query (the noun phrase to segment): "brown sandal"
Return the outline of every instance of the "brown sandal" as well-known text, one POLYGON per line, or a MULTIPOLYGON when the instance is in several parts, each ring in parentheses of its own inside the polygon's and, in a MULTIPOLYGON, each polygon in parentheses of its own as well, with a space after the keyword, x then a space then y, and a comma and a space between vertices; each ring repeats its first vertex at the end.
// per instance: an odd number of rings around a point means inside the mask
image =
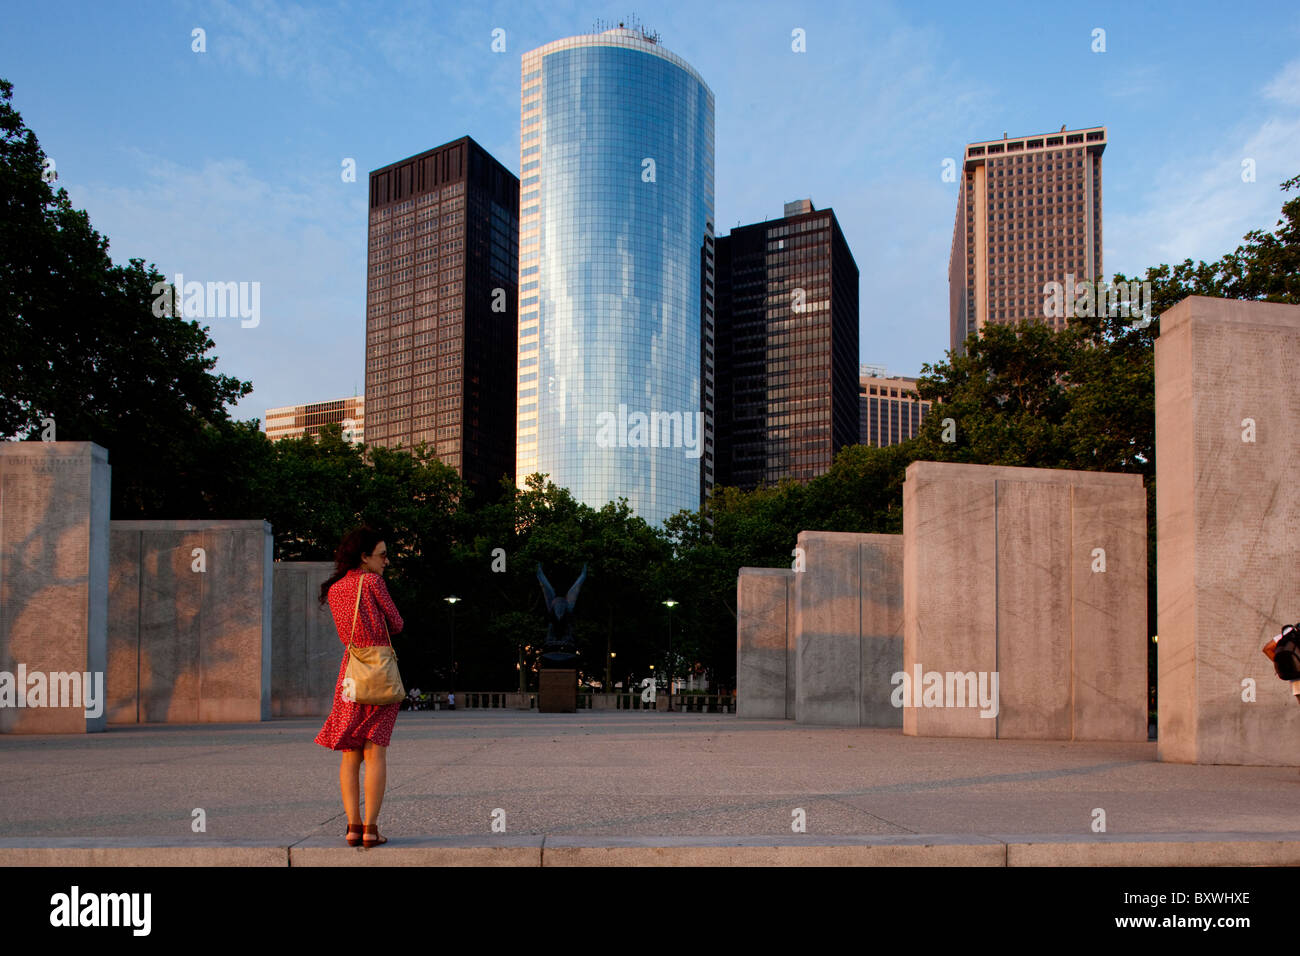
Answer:
POLYGON ((387 838, 380 836, 378 830, 377 824, 368 824, 364 825, 363 840, 363 847, 368 849, 388 842, 387 838))
POLYGON ((363 841, 364 826, 359 824, 348 824, 348 829, 345 836, 348 846, 353 847, 361 846, 363 841), (358 835, 354 839, 354 834, 358 835))

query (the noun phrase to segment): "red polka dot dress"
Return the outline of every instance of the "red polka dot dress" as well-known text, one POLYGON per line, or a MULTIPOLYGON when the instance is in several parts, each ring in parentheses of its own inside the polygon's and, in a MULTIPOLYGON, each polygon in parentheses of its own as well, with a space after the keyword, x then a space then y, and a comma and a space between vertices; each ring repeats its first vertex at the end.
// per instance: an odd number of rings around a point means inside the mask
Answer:
MULTIPOLYGON (((403 621, 380 575, 362 572, 359 568, 350 571, 330 588, 327 599, 342 643, 346 644, 351 630, 358 585, 363 587, 355 630, 350 641, 358 646, 390 645, 384 625, 386 619, 389 634, 399 633, 403 627, 403 621)), ((363 704, 343 698, 343 686, 349 655, 345 645, 331 712, 314 742, 336 751, 363 749, 367 740, 381 746, 388 746, 401 703, 382 705, 363 704)))

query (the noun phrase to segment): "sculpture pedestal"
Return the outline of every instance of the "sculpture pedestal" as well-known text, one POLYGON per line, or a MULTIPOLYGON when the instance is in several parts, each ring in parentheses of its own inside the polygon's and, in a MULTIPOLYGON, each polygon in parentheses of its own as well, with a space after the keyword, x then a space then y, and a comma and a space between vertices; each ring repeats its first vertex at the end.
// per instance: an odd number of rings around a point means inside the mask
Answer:
POLYGON ((577 669, 542 669, 539 674, 538 711, 545 713, 576 713, 577 693, 577 669))

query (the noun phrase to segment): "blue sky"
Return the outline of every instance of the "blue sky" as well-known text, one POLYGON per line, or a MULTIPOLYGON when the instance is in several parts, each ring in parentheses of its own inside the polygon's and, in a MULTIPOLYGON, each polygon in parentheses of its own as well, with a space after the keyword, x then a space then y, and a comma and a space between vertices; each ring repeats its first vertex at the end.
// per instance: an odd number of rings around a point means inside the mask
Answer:
POLYGON ((519 54, 560 37, 592 31, 594 22, 636 16, 701 73, 716 98, 716 219, 718 231, 780 215, 783 201, 804 197, 835 210, 861 271, 861 359, 912 376, 948 348, 947 269, 957 187, 940 179, 944 158, 960 158, 966 142, 1098 125, 1109 127, 1103 174, 1104 270, 1134 274, 1161 262, 1214 258, 1236 247, 1247 229, 1274 227, 1283 197, 1277 184, 1300 173, 1300 7, 1293 3, 658 3, 548 3, 540 10, 513 3, 296 3, 288 2, 72 3, 7 1, 0 41, 0 76, 15 83, 14 103, 58 167, 59 182, 105 237, 117 262, 136 256, 188 279, 261 282, 261 321, 252 329, 233 319, 207 319, 221 372, 254 382, 255 390, 232 413, 259 420, 268 407, 343 397, 363 390, 367 171, 468 134, 518 173, 519 54), (357 182, 345 183, 339 173, 346 158, 356 160, 357 182), (191 50, 195 27, 206 31, 206 53, 191 50), (790 49, 796 27, 806 33, 806 53, 790 49), (495 29, 505 30, 506 52, 491 51, 495 29), (1241 179, 1244 159, 1254 160, 1255 182, 1241 179), (1092 51, 1097 28, 1105 31, 1105 52, 1092 51))

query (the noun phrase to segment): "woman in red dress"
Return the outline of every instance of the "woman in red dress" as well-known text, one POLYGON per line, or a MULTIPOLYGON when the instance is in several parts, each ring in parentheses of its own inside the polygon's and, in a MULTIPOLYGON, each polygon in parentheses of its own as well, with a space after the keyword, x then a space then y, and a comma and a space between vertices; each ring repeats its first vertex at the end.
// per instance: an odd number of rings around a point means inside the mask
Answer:
MULTIPOLYGON (((343 696, 343 684, 349 656, 345 645, 331 712, 314 742, 341 753, 340 786, 348 824, 347 845, 371 847, 388 842, 378 832, 377 821, 386 785, 386 751, 401 703, 385 705, 360 704, 343 696), (359 774, 363 761, 365 765, 365 824, 361 818, 359 774)), ((336 553, 334 574, 321 585, 320 604, 328 601, 341 642, 365 646, 390 644, 389 635, 402 631, 403 621, 389 594, 382 577, 388 562, 386 545, 378 531, 364 526, 347 534, 336 553), (357 602, 359 587, 361 591, 359 608, 357 602)))

